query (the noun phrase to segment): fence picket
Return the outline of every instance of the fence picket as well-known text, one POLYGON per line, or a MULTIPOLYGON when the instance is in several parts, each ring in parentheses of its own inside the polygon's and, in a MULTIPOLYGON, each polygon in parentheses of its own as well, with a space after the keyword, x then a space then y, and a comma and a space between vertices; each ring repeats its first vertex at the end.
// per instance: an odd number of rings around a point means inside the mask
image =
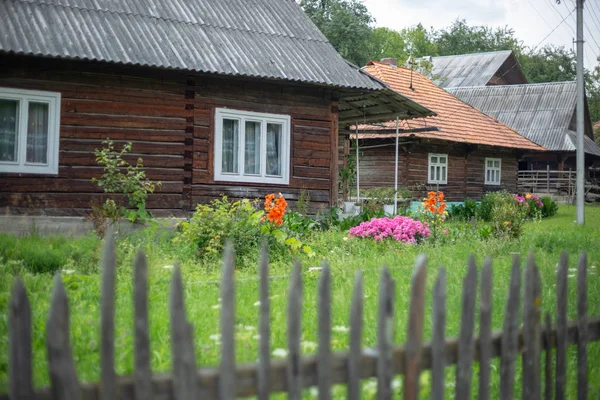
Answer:
POLYGON ((363 291, 363 275, 361 271, 357 271, 355 281, 350 313, 350 338, 348 360, 348 373, 347 396, 348 400, 359 400, 361 397, 361 367, 362 345, 363 319, 363 310, 364 306, 363 291))
POLYGON ((455 394, 457 399, 467 399, 471 397, 472 362, 475 346, 474 337, 475 305, 477 289, 477 267, 473 256, 469 256, 467 276, 463 279, 463 289, 461 307, 462 308, 459 338, 458 353, 458 359, 456 373, 456 390, 455 394))
POLYGON ((322 270, 320 280, 318 286, 318 367, 318 396, 320 400, 329 400, 331 396, 330 367, 331 369, 331 278, 329 266, 325 263, 322 270))
POLYGON ((232 241, 228 241, 225 247, 222 271, 221 294, 220 325, 221 343, 221 359, 219 369, 220 376, 219 383, 219 395, 220 399, 229 400, 235 398, 235 313, 234 258, 233 244, 232 241))
POLYGON ((394 327, 393 319, 394 307, 394 284, 387 266, 384 266, 381 271, 379 291, 378 326, 377 333, 378 349, 377 372, 377 400, 387 400, 392 398, 391 385, 392 377, 393 373, 392 368, 392 355, 391 348, 393 339, 394 327))
POLYGON ((579 400, 588 399, 588 360, 587 351, 588 345, 587 306, 587 255, 585 252, 580 255, 579 259, 577 275, 577 303, 578 325, 578 344, 577 348, 578 374, 577 395, 579 400))
POLYGON ((48 368, 51 385, 52 398, 60 400, 80 400, 82 396, 72 354, 72 349, 70 343, 69 315, 68 300, 61 277, 58 273, 55 278, 54 286, 49 316, 46 325, 46 343, 48 355, 48 368))
POLYGON ((261 400, 269 400, 270 376, 270 310, 268 264, 268 247, 264 243, 261 250, 260 265, 260 306, 259 329, 260 342, 259 347, 258 388, 258 398, 261 400))
POLYGON ((552 400, 552 347, 551 338, 552 332, 551 317, 548 312, 546 315, 546 323, 544 335, 544 346, 546 354, 545 359, 545 375, 544 380, 545 384, 545 388, 544 392, 545 400, 552 400))
POLYGON ((100 319, 101 325, 100 359, 101 367, 101 397, 105 400, 111 400, 117 398, 116 372, 114 365, 114 338, 115 324, 114 320, 115 306, 116 255, 115 246, 114 231, 110 228, 105 240, 104 246, 102 280, 101 313, 100 319))
POLYGON ((152 373, 150 363, 150 344, 149 333, 148 310, 148 285, 147 287, 148 273, 147 260, 143 252, 139 251, 136 256, 134 274, 134 321, 135 343, 135 390, 136 398, 143 399, 152 399, 152 373))
POLYGON ((487 257, 484 262, 481 278, 480 317, 479 352, 479 384, 478 399, 485 400, 489 399, 490 381, 490 371, 492 351, 492 309, 493 277, 492 262, 490 257, 487 257))
POLYGON ((557 342, 556 349, 556 370, 555 384, 556 400, 565 400, 566 376, 566 363, 567 341, 567 305, 568 283, 568 257, 566 252, 562 252, 560 258, 557 271, 557 315, 556 324, 557 322, 556 337, 557 342))
POLYGON ((420 255, 417 259, 413 273, 411 288, 411 298, 409 312, 409 320, 407 336, 407 340, 405 345, 404 382, 404 399, 418 399, 419 395, 419 388, 420 366, 422 353, 424 309, 425 297, 425 288, 427 268, 427 260, 424 255, 420 255))
POLYGON ((31 310, 26 290, 21 279, 17 277, 13 284, 10 300, 8 320, 9 371, 10 384, 9 388, 11 398, 15 400, 28 399, 34 399, 34 394, 32 373, 31 310))
POLYGON ((196 364, 194 347, 192 334, 193 328, 187 320, 184 299, 181 273, 179 265, 176 265, 174 271, 171 283, 170 294, 170 311, 171 327, 173 382, 174 396, 176 400, 191 400, 197 398, 198 384, 196 372, 196 364))
POLYGON ((500 399, 513 399, 515 372, 515 361, 518 350, 518 342, 520 311, 520 297, 521 277, 520 260, 518 255, 514 255, 512 264, 510 284, 509 292, 505 310, 505 315, 503 323, 503 330, 501 344, 501 366, 500 399))
POLYGON ((300 348, 301 324, 302 312, 302 284, 301 267, 300 263, 296 261, 292 273, 288 298, 288 366, 287 371, 288 393, 288 398, 292 400, 297 400, 301 399, 302 385, 301 357, 300 348))
POLYGON ((522 366, 523 380, 524 384, 522 386, 524 399, 541 399, 541 367, 540 369, 541 327, 540 323, 541 315, 541 292, 539 271, 536 265, 533 254, 529 254, 525 274, 525 289, 523 305, 523 328, 524 350, 522 357, 522 366))
POLYGON ((445 387, 445 376, 446 360, 445 347, 446 293, 446 273, 444 268, 440 268, 435 284, 433 302, 433 321, 431 350, 432 366, 432 399, 436 400, 440 400, 444 399, 445 387))

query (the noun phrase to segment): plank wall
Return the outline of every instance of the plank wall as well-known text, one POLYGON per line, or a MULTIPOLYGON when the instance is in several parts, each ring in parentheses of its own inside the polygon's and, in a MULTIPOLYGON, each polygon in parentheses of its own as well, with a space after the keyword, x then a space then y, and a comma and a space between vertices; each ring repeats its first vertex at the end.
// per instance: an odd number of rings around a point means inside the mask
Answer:
MULTIPOLYGON (((448 201, 462 201, 466 198, 479 200, 485 192, 501 190, 516 191, 517 181, 518 157, 515 151, 482 146, 481 147, 445 142, 421 142, 417 140, 412 143, 400 145, 398 164, 398 187, 408 187, 412 189, 416 198, 424 197, 428 190, 436 190, 437 185, 427 185, 428 153, 437 153, 448 154, 448 183, 444 185, 439 185, 439 189, 445 193, 448 201), (484 161, 486 157, 502 158, 501 185, 484 185, 484 161)), ((368 140, 361 141, 360 180, 361 188, 386 187, 393 187, 394 183, 395 148, 393 141, 368 140), (390 144, 382 147, 366 148, 370 146, 385 145, 390 144)), ((405 137, 401 142, 407 142, 405 137)))
POLYGON ((301 189, 306 188, 310 193, 313 210, 327 208, 332 201, 331 188, 337 184, 337 153, 332 145, 337 146, 337 110, 330 91, 319 88, 195 76, 164 70, 134 67, 119 67, 109 64, 2 55, 0 59, 0 87, 9 87, 60 92, 62 96, 58 175, 0 174, 0 207, 13 214, 86 215, 92 205, 102 203, 106 197, 102 190, 90 181, 92 177, 101 177, 102 169, 95 161, 94 150, 102 146, 102 140, 110 137, 119 147, 130 140, 134 148, 127 161, 134 162, 141 156, 148 178, 162 182, 162 187, 149 197, 147 207, 157 215, 184 215, 198 203, 208 201, 225 194, 233 198, 262 197, 269 192, 282 192, 293 205, 301 189), (272 185, 215 183, 213 179, 212 159, 213 139, 213 115, 215 107, 226 107, 292 115, 291 179, 289 187, 276 187, 272 185))

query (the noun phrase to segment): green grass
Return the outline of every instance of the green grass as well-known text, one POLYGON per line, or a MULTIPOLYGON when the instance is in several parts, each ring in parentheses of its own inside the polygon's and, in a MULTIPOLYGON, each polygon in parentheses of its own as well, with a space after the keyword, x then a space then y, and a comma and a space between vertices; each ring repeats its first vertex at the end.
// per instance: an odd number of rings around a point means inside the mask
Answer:
MULTIPOLYGON (((364 271, 365 315, 364 346, 375 346, 379 274, 382 265, 387 264, 396 283, 396 302, 395 343, 401 343, 405 340, 411 277, 415 257, 422 252, 428 256, 427 305, 432 304, 431 291, 439 268, 443 265, 447 272, 447 335, 456 336, 459 330, 462 281, 466 272, 466 260, 470 254, 475 255, 479 267, 487 254, 494 260, 493 325, 495 329, 501 329, 510 273, 510 263, 513 253, 520 253, 523 261, 530 251, 534 251, 542 280, 542 310, 555 316, 556 264, 562 250, 568 251, 570 267, 574 269, 578 253, 587 250, 589 266, 600 266, 600 207, 588 207, 585 227, 574 226, 575 211, 574 207, 562 206, 556 216, 540 222, 528 222, 522 237, 515 241, 498 240, 480 241, 469 237, 458 239, 454 244, 409 246, 391 242, 377 243, 364 239, 348 238, 345 232, 315 233, 309 242, 318 257, 303 260, 304 304, 302 326, 303 349, 308 353, 316 352, 317 334, 317 291, 318 273, 308 271, 326 257, 331 266, 333 286, 333 326, 348 327, 348 314, 356 269, 364 271)), ((219 287, 214 281, 219 279, 219 265, 194 263, 186 250, 170 245, 170 233, 157 234, 153 231, 120 241, 119 246, 116 297, 116 361, 118 374, 131 374, 133 370, 132 273, 131 261, 139 245, 146 248, 150 261, 149 286, 152 368, 156 371, 169 371, 171 362, 168 305, 168 294, 172 270, 164 267, 173 265, 178 254, 182 261, 188 318, 194 327, 197 365, 217 365, 219 358, 219 345, 213 338, 219 327, 219 287)), ((0 265, 0 392, 6 391, 8 385, 7 368, 7 310, 11 284, 17 274, 24 280, 32 304, 34 377, 36 387, 49 384, 44 343, 44 327, 47 316, 52 286, 52 274, 33 274, 19 262, 4 259, 0 265)), ((77 271, 63 276, 70 302, 71 320, 71 339, 79 378, 83 381, 93 381, 99 379, 99 276, 70 263, 69 268, 77 271)), ((236 358, 238 362, 254 362, 257 358, 258 350, 255 330, 258 324, 258 307, 254 306, 258 298, 257 267, 252 265, 236 270, 236 358)), ((272 349, 286 348, 286 296, 291 263, 277 260, 271 267, 271 274, 284 277, 271 280, 271 296, 272 349)), ((590 268, 588 287, 588 305, 590 315, 600 316, 600 281, 595 269, 590 268)), ((594 343, 590 347, 590 396, 600 395, 600 365, 596 361, 600 355, 600 346, 594 343)), ((569 350, 568 384, 569 398, 576 393, 576 358, 574 350, 569 350)), ((345 350, 348 344, 347 333, 334 331, 332 341, 333 350, 345 350)), ((575 279, 569 278, 569 319, 576 317, 575 279)), ((497 396, 499 388, 499 363, 494 362, 492 392, 497 396)), ((425 318, 425 338, 431 337, 431 307, 427 306, 425 318)), ((453 368, 448 368, 447 380, 448 396, 453 396, 453 368)), ((423 379, 426 387, 429 374, 425 372, 423 379)), ((10 240, 0 235, 0 241, 10 240)), ((427 395, 427 387, 421 393, 427 395)))

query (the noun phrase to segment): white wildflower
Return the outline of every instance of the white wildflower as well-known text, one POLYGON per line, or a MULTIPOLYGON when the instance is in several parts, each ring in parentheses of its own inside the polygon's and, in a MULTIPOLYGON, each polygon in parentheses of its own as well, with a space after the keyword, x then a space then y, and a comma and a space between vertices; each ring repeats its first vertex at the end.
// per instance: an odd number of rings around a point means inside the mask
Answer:
POLYGON ((66 269, 62 270, 62 273, 67 274, 71 274, 75 273, 75 270, 69 269, 66 269))
POLYGON ((256 301, 253 305, 256 307, 260 306, 261 302, 260 301, 256 301))
POLYGON ((260 340, 261 337, 260 334, 257 334, 252 337, 254 340, 260 340))
POLYGON ((577 275, 573 274, 570 274, 569 273, 568 278, 573 278, 577 275))
POLYGON ((322 269, 322 267, 310 267, 308 270, 308 272, 312 272, 321 271, 322 269))
POLYGON ((210 307, 213 309, 219 309, 221 308, 221 304, 219 303, 217 304, 216 304, 210 307))
POLYGON ((317 345, 315 342, 307 341, 303 341, 301 344, 303 351, 308 352, 310 352, 316 350, 318 346, 317 345))
POLYGON ((349 331, 349 328, 344 326, 335 326, 331 329, 336 332, 345 333, 349 331))
POLYGON ((288 355, 288 351, 285 349, 277 348, 279 349, 274 349, 272 353, 272 356, 282 358, 286 357, 288 355))
POLYGON ((256 330, 256 327, 249 325, 245 325, 247 326, 243 326, 243 329, 247 331, 252 331, 256 330))
POLYGON ((209 336, 210 340, 212 340, 216 342, 219 342, 221 339, 221 334, 214 334, 209 336))
POLYGON ((166 265, 162 268, 167 269, 169 270, 174 268, 174 266, 172 265, 166 265))

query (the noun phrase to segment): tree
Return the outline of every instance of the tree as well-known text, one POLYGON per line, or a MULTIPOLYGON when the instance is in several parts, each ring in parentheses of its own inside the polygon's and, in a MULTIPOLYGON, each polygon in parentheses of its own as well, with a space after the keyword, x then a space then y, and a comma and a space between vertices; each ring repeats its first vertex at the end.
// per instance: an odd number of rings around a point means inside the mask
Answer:
POLYGON ((449 55, 464 54, 495 51, 502 50, 512 50, 518 53, 523 48, 522 44, 515 36, 513 30, 507 27, 499 28, 493 28, 485 26, 469 26, 465 20, 456 19, 449 27, 432 33, 440 55, 449 55))
POLYGON ((530 83, 570 81, 575 80, 576 74, 575 54, 570 50, 568 50, 564 47, 558 47, 550 45, 546 45, 540 49, 528 49, 522 53, 517 55, 521 67, 525 75, 530 83))
POLYGON ((374 23, 374 19, 361 1, 357 0, 302 0, 300 4, 304 11, 327 38, 332 45, 343 57, 359 66, 365 65, 369 61, 371 45, 371 37, 373 33, 372 23, 374 23))
POLYGON ((408 56, 406 49, 406 43, 404 37, 399 32, 386 28, 375 28, 371 37, 371 45, 370 58, 373 60, 380 60, 381 58, 388 57, 396 58, 400 61, 404 61, 408 56))
POLYGON ((405 38, 406 46, 406 52, 414 57, 434 56, 439 54, 437 46, 431 32, 430 32, 419 23, 415 26, 410 28, 406 28, 401 31, 401 35, 405 38))

